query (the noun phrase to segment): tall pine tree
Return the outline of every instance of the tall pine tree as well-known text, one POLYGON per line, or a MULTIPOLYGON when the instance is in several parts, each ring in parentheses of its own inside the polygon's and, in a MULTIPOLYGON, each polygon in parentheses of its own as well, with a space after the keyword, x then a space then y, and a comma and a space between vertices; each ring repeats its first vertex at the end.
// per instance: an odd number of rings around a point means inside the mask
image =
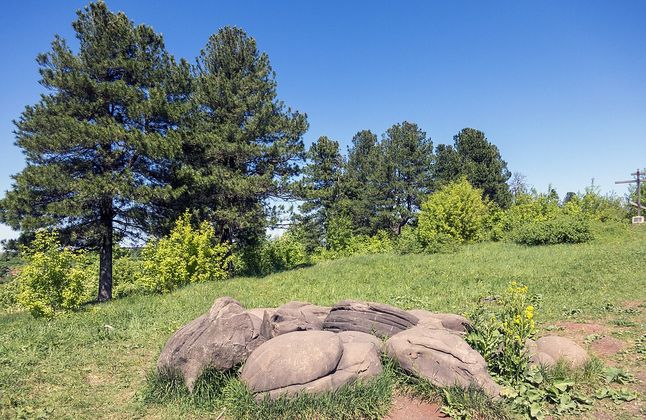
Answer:
POLYGON ((99 250, 100 262, 98 301, 112 299, 112 250, 114 241, 137 232, 146 231, 155 212, 150 211, 150 201, 171 193, 163 181, 164 173, 178 144, 173 135, 177 120, 186 98, 184 87, 188 74, 186 65, 176 65, 167 53, 161 36, 145 25, 135 25, 122 13, 111 13, 103 2, 99 1, 78 12, 73 25, 79 44, 78 53, 73 52, 64 39, 55 36, 51 52, 37 56, 42 85, 48 90, 36 105, 27 107, 16 123, 16 143, 26 155, 26 168, 14 177, 12 189, 0 203, 2 221, 24 232, 40 228, 59 228, 70 244, 99 250))
POLYGON ((440 145, 436 149, 437 159, 435 170, 436 181, 441 185, 458 179, 462 176, 466 176, 469 182, 475 187, 483 190, 483 196, 491 199, 504 209, 510 206, 512 201, 512 196, 507 182, 512 175, 507 168, 507 163, 503 160, 497 147, 488 141, 483 132, 472 128, 464 128, 454 138, 454 146, 440 145))
POLYGON ((222 240, 244 243, 252 242, 264 234, 272 200, 289 197, 289 180, 299 171, 304 152, 302 136, 307 129, 306 115, 293 112, 277 99, 275 75, 267 55, 257 50, 256 41, 239 28, 225 27, 211 37, 198 59, 191 113, 185 124, 182 156, 173 172, 175 186, 185 186, 184 193, 173 202, 174 211, 178 213, 189 207, 195 210, 197 219, 211 221, 222 240))

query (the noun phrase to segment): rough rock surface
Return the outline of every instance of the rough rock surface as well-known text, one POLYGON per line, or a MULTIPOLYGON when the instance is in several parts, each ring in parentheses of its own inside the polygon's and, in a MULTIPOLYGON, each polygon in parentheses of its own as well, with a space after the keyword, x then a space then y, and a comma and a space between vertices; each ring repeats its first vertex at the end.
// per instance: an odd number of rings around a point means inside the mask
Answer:
POLYGON ((266 341, 268 337, 262 335, 259 329, 260 325, 255 316, 251 315, 235 300, 229 297, 223 297, 216 300, 208 313, 192 321, 181 328, 168 340, 159 357, 157 366, 160 371, 176 371, 181 373, 189 390, 193 389, 195 381, 206 367, 212 367, 219 370, 226 370, 242 362, 259 346, 266 341))
POLYGON ((330 311, 331 308, 314 305, 304 302, 293 301, 285 304, 278 308, 272 313, 265 311, 265 320, 263 320, 263 330, 264 334, 270 334, 271 337, 276 337, 283 334, 296 331, 300 331, 321 330, 323 322, 330 311))
POLYGON ((417 326, 421 326, 433 329, 444 329, 458 333, 462 335, 466 334, 471 325, 469 321, 464 317, 456 314, 444 313, 437 313, 419 309, 414 309, 406 312, 415 316, 419 319, 417 326))
POLYGON ((265 312, 267 312, 269 317, 270 317, 276 312, 276 308, 253 308, 255 309, 250 309, 249 308, 248 313, 255 316, 261 320, 265 317, 265 312))
POLYGON ((384 344, 380 339, 375 336, 370 334, 357 331, 343 331, 338 334, 341 340, 344 344, 349 343, 358 343, 356 342, 365 343, 370 343, 374 345, 377 351, 381 351, 384 346, 384 344))
POLYGON ((537 364, 549 367, 555 365, 558 361, 562 359, 568 363, 573 367, 581 367, 589 360, 587 352, 575 342, 568 338, 557 336, 545 336, 535 341, 529 340, 526 344, 529 354, 531 362, 537 364))
POLYGON ((340 302, 333 306, 329 314, 323 324, 323 329, 336 332, 349 331, 358 331, 375 335, 381 337, 390 337, 398 333, 416 325, 418 321, 417 317, 398 308, 380 303, 346 300, 340 302))
POLYGON ((467 387, 473 385, 481 388, 492 397, 497 397, 500 389, 487 372, 487 366, 483 357, 469 346, 463 338, 456 334, 440 329, 434 330, 419 326, 407 330, 393 336, 386 342, 386 350, 389 355, 398 361, 401 367, 411 373, 427 379, 432 383, 441 387, 456 385, 467 387))
POLYGON ((260 399, 265 397, 276 398, 282 395, 292 395, 300 392, 317 393, 332 391, 359 378, 367 379, 380 374, 382 370, 379 355, 373 343, 365 342, 343 343, 339 335, 324 331, 297 331, 281 335, 263 344, 251 354, 241 373, 241 379, 260 399))

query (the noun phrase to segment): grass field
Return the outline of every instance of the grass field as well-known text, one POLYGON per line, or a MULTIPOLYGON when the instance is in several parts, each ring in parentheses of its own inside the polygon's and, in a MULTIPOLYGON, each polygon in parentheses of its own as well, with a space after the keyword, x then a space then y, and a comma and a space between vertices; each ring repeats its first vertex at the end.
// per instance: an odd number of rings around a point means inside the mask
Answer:
MULTIPOLYGON (((370 255, 325 262, 315 266, 272 275, 264 278, 236 278, 225 282, 194 285, 165 296, 135 296, 105 304, 89 306, 84 311, 49 321, 32 319, 27 313, 0 314, 0 416, 7 418, 23 417, 82 418, 215 418, 219 414, 180 404, 149 404, 143 396, 147 376, 154 367, 161 347, 175 330, 207 310, 215 298, 225 295, 232 296, 248 307, 277 306, 291 300, 302 300, 327 306, 346 298, 379 301, 405 308, 418 308, 459 313, 466 311, 480 298, 500 292, 513 280, 526 284, 540 303, 537 313, 540 330, 568 328, 566 324, 588 322, 600 325, 605 333, 625 343, 624 351, 606 359, 634 371, 637 377, 642 374, 643 354, 637 347, 646 333, 646 229, 632 226, 624 233, 603 234, 595 241, 585 244, 528 248, 508 243, 485 243, 466 246, 453 254, 417 255, 370 255)), ((618 417, 638 415, 645 405, 643 395, 629 407, 608 405, 607 409, 618 417)), ((638 383, 635 389, 643 391, 643 384, 638 383)))

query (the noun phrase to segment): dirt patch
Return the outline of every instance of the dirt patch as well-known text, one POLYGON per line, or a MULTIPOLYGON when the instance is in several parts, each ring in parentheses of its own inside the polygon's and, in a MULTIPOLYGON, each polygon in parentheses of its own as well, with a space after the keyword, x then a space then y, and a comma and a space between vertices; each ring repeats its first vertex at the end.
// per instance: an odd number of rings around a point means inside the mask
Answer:
POLYGON ((590 346, 590 350, 598 356, 602 358, 607 358, 613 356, 625 348, 625 343, 619 339, 609 336, 605 336, 592 342, 590 346))
POLYGON ((388 420, 425 420, 448 419, 451 418, 440 412, 440 407, 438 404, 421 401, 405 396, 397 395, 393 397, 393 403, 389 414, 384 418, 388 420))
POLYGON ((638 308, 646 303, 645 302, 640 300, 628 300, 621 303, 621 306, 628 309, 637 308, 638 308))
POLYGON ((607 327, 598 323, 587 323, 575 322, 561 321, 554 324, 562 329, 558 334, 573 339, 579 343, 583 343, 586 337, 594 334, 600 336, 607 334, 607 327))

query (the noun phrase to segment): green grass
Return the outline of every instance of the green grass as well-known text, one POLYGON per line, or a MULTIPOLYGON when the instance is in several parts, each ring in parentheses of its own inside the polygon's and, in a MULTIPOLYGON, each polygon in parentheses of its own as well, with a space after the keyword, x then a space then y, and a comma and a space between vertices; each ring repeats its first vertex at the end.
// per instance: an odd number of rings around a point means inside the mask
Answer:
MULTIPOLYGON (((497 294, 513 280, 527 284, 531 293, 539 294, 538 322, 549 323, 571 315, 581 320, 608 316, 608 307, 620 307, 624 301, 646 302, 646 229, 635 227, 622 234, 603 235, 587 244, 527 247, 506 243, 487 243, 465 246, 454 254, 428 255, 372 255, 325 262, 315 266, 272 275, 264 278, 239 278, 224 282, 195 285, 165 296, 134 296, 105 304, 89 306, 85 311, 48 321, 33 319, 26 313, 0 314, 0 418, 49 416, 55 418, 193 418, 216 417, 221 413, 207 402, 187 403, 185 397, 169 395, 170 400, 183 403, 151 403, 149 376, 164 343, 176 329, 207 310, 215 298, 229 294, 248 307, 277 306, 291 300, 302 300, 325 305, 347 298, 381 301, 405 308, 424 308, 436 311, 465 312, 481 297, 497 294)), ((314 405, 324 413, 338 409, 337 401, 372 401, 365 395, 358 400, 354 397, 364 391, 351 388, 341 400, 299 402, 301 408, 314 405)), ((230 393, 239 401, 244 401, 246 391, 232 386, 230 393)), ((380 415, 386 407, 375 403, 364 412, 380 415)), ((234 418, 233 413, 226 411, 223 416, 234 418)), ((383 395, 371 390, 369 396, 383 395)), ((241 411, 247 406, 238 404, 241 411)))

